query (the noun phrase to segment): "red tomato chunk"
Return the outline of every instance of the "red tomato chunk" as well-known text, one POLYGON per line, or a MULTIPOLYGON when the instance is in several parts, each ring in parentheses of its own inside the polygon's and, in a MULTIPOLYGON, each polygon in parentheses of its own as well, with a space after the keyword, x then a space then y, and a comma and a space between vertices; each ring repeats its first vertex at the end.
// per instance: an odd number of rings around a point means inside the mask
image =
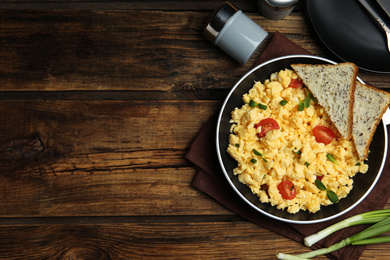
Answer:
POLYGON ((301 79, 297 78, 298 79, 292 79, 289 85, 289 87, 296 88, 303 86, 303 83, 301 79))
POLYGON ((280 193, 284 199, 290 200, 295 198, 297 193, 294 184, 289 180, 284 180, 286 181, 282 181, 277 187, 280 193))
POLYGON ((259 134, 258 132, 258 137, 264 137, 268 131, 280 129, 279 125, 276 120, 275 120, 271 118, 267 118, 262 120, 257 124, 255 124, 255 128, 261 127, 261 130, 259 134))
POLYGON ((324 126, 317 126, 313 129, 313 133, 317 142, 322 143, 326 145, 332 142, 332 141, 335 137, 335 133, 329 128, 324 126))

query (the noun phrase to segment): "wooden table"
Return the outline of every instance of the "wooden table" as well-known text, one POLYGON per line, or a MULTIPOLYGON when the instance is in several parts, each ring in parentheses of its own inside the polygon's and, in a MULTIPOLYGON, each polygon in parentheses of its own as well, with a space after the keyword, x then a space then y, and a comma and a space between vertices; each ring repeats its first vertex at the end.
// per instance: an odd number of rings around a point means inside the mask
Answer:
MULTIPOLYGON (((191 142, 204 123, 221 105, 230 88, 254 65, 255 56, 245 66, 240 66, 202 36, 202 28, 208 17, 222 1, 46 1, 34 2, 13 0, 0 3, 0 204, 0 259, 142 259, 146 258, 193 259, 275 259, 276 252, 299 253, 308 251, 303 245, 262 228, 236 215, 190 185, 196 171, 184 156, 191 142)), ((264 18, 257 12, 254 1, 237 1, 232 2, 272 35, 276 30, 314 54, 332 58, 316 37, 307 19, 303 3, 285 20, 272 21, 264 18)), ((389 245, 371 245, 365 251, 361 259, 384 259, 390 257, 389 245)), ((390 77, 360 73, 362 79, 381 88, 389 87, 390 77)))

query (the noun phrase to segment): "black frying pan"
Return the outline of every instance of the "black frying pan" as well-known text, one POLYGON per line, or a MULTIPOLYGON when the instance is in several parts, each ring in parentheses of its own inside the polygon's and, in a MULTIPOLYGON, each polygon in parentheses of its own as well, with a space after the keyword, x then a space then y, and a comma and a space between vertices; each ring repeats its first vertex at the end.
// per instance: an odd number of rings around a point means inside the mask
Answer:
POLYGON ((237 162, 226 152, 229 142, 231 112, 234 108, 243 106, 242 95, 246 93, 253 87, 254 81, 259 81, 263 82, 270 77, 271 74, 287 68, 292 69, 289 65, 294 63, 313 64, 335 64, 336 62, 326 59, 314 56, 304 55, 292 55, 274 59, 259 65, 250 71, 239 80, 229 93, 222 106, 218 120, 216 138, 217 152, 223 172, 231 186, 242 199, 256 210, 266 215, 275 219, 291 223, 297 223, 301 224, 316 223, 329 220, 337 217, 349 211, 361 202, 369 193, 375 185, 380 176, 386 159, 387 149, 387 133, 383 119, 378 126, 370 147, 370 153, 368 159, 369 171, 364 174, 357 173, 354 178, 354 187, 346 198, 342 199, 336 204, 321 207, 319 211, 315 213, 310 213, 306 211, 300 211, 295 214, 291 214, 284 210, 279 210, 268 203, 261 203, 256 195, 252 193, 247 186, 239 182, 237 176, 233 176, 233 169, 237 166, 237 162))

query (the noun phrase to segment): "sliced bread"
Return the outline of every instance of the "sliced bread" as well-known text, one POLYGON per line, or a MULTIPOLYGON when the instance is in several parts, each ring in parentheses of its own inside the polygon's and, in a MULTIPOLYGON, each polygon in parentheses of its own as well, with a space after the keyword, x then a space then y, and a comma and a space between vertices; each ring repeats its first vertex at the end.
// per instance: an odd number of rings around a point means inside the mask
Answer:
POLYGON ((354 96, 355 96, 353 115, 353 138, 360 160, 364 160, 367 158, 369 151, 369 147, 377 127, 384 114, 389 107, 390 103, 390 93, 378 89, 374 87, 357 82, 354 96))
POLYGON ((358 69, 354 63, 344 62, 346 63, 313 65, 309 64, 292 64, 291 66, 299 76, 308 89, 310 90, 319 103, 326 111, 330 119, 335 125, 341 135, 348 140, 352 138, 353 109, 355 86, 356 88, 356 80, 358 69))

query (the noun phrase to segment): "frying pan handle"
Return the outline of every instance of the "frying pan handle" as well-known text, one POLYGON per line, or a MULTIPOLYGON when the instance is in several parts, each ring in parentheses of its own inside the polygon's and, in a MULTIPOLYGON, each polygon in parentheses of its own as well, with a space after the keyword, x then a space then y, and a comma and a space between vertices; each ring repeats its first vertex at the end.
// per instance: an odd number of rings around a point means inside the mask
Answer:
POLYGON ((389 125, 390 123, 390 109, 386 109, 388 110, 384 113, 383 118, 383 120, 385 124, 385 125, 389 125))

